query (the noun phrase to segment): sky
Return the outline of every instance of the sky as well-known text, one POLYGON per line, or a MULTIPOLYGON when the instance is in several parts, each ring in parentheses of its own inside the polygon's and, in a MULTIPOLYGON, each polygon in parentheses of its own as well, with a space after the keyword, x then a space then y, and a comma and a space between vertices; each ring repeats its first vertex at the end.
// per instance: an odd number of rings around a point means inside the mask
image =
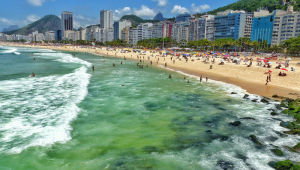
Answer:
POLYGON ((170 18, 182 13, 187 12, 192 14, 196 13, 209 11, 229 4, 234 2, 237 0, 210 0, 206 1, 200 0, 1 0, 0 21, 0 32, 11 25, 18 25, 20 28, 37 20, 46 15, 52 14, 60 17, 62 11, 68 11, 73 12, 74 18, 74 27, 76 29, 80 26, 85 27, 89 25, 100 24, 100 11, 104 9, 111 10, 114 12, 114 20, 117 21, 124 15, 129 14, 134 14, 144 19, 152 19, 159 12, 161 12, 165 18, 170 18))

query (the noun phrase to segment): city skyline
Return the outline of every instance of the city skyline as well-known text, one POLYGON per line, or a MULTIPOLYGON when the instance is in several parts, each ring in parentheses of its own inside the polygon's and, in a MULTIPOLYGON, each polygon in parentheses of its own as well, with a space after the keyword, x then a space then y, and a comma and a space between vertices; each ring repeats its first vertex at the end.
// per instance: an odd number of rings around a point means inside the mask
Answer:
POLYGON ((119 1, 112 0, 107 3, 102 3, 95 0, 91 0, 87 3, 68 0, 60 0, 62 1, 54 0, 13 0, 1 2, 6 8, 1 9, 0 14, 0 31, 12 25, 17 25, 21 28, 41 18, 46 15, 52 14, 61 17, 60 15, 62 11, 72 11, 74 14, 74 28, 83 27, 94 24, 99 24, 100 17, 99 12, 103 9, 114 11, 113 20, 116 21, 120 19, 123 15, 134 14, 144 19, 151 19, 159 12, 163 13, 164 17, 169 18, 185 12, 193 13, 204 12, 235 2, 234 0, 223 1, 219 0, 214 1, 214 3, 210 2, 198 2, 190 0, 183 2, 176 2, 165 0, 161 0, 141 1, 137 2, 133 0, 119 1))

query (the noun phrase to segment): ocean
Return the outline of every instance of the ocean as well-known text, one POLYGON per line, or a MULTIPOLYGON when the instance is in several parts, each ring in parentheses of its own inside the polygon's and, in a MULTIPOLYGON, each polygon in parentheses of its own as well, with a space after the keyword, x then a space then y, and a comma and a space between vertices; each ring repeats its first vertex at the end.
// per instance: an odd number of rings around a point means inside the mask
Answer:
POLYGON ((254 99, 261 100, 260 96, 250 94, 249 99, 242 98, 247 92, 239 87, 221 82, 211 80, 200 82, 199 78, 159 67, 154 66, 139 68, 135 60, 105 57, 75 52, 75 56, 70 53, 45 49, 10 47, 0 47, 0 169, 60 169, 64 170, 101 169, 154 169, 187 170, 194 169, 198 170, 229 169, 245 170, 250 169, 265 170, 272 169, 267 162, 289 159, 295 161, 300 161, 300 155, 288 151, 284 146, 293 146, 300 142, 300 137, 290 135, 286 136, 281 133, 287 129, 279 126, 281 121, 292 121, 291 117, 282 114, 275 116, 270 115, 271 109, 275 109, 277 102, 273 101, 268 104, 250 101, 254 99), (256 135, 264 146, 260 147, 251 141, 249 135, 256 135), (280 157, 273 154, 270 149, 280 148, 285 155, 280 157), (240 126, 233 126, 228 124, 235 121, 241 121, 240 126), (241 119, 249 116, 254 119, 241 119), (34 72, 36 77, 29 77, 34 72), (95 65, 95 72, 91 69, 95 65), (186 81, 182 78, 187 75, 186 81), (171 73, 172 79, 168 78, 171 73))

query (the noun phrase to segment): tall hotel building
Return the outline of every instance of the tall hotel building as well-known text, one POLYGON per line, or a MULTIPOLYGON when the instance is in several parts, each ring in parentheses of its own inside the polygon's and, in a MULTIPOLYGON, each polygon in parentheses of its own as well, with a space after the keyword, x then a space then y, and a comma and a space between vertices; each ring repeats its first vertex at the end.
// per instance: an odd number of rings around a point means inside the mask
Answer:
POLYGON ((109 11, 104 9, 105 10, 100 11, 100 28, 106 29, 111 28, 113 28, 113 23, 114 25, 113 18, 113 11, 109 11))
POLYGON ((74 13, 65 11, 61 13, 61 27, 62 33, 61 31, 62 37, 67 37, 66 32, 66 31, 70 31, 68 30, 72 31, 73 29, 73 14, 74 13))

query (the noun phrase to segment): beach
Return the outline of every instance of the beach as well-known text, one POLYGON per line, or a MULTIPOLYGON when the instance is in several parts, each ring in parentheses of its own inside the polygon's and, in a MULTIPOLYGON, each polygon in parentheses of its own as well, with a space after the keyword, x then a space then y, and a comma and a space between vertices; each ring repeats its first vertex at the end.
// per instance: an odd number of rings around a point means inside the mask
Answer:
MULTIPOLYGON (((289 63, 290 65, 287 72, 287 76, 278 76, 279 72, 284 72, 279 69, 275 69, 276 63, 278 61, 285 62, 285 59, 279 57, 278 60, 271 60, 273 64, 272 68, 265 68, 261 66, 257 66, 257 62, 256 59, 260 56, 253 56, 253 63, 252 67, 247 67, 247 64, 242 61, 238 64, 225 62, 225 65, 218 65, 220 62, 220 58, 217 58, 214 64, 207 64, 203 62, 196 57, 189 58, 187 63, 181 56, 181 60, 169 55, 163 57, 157 52, 153 54, 148 50, 144 53, 139 54, 134 52, 120 53, 120 49, 116 49, 116 51, 108 51, 106 47, 100 48, 81 48, 70 46, 35 46, 29 45, 7 44, 1 44, 6 45, 25 47, 28 48, 41 48, 66 51, 93 53, 96 55, 131 59, 140 60, 144 61, 143 65, 150 65, 150 61, 153 62, 152 66, 165 67, 165 63, 167 63, 167 68, 200 77, 201 75, 205 78, 221 81, 239 86, 246 90, 250 93, 268 97, 272 97, 275 94, 282 97, 294 98, 295 99, 300 96, 300 81, 297 80, 300 76, 300 65, 297 65, 297 62, 300 62, 300 59, 294 57, 289 63), (271 78, 271 82, 265 85, 268 74, 263 74, 270 70, 272 71, 271 78), (291 67, 295 68, 293 72, 291 72, 291 67), (171 56, 175 61, 174 65, 171 56), (212 65, 212 69, 210 69, 210 65, 212 65), (138 59, 137 56, 142 57, 138 59)), ((208 60, 212 61, 212 57, 208 60)), ((241 58, 245 58, 242 55, 241 58)))
MULTIPOLYGON (((42 48, 35 48, 0 46, 0 111, 0 132, 0 166, 6 169, 116 169, 168 169, 172 170, 191 169, 209 170, 214 169, 272 169, 268 163, 272 161, 282 161, 288 159, 296 163, 299 159, 299 154, 286 147, 295 147, 300 141, 299 135, 295 135, 293 130, 298 127, 290 122, 298 120, 289 114, 282 114, 290 104, 285 101, 277 102, 249 92, 237 85, 226 83, 228 78, 221 76, 217 77, 212 74, 203 74, 203 81, 199 82, 199 72, 190 71, 164 65, 164 58, 160 57, 161 63, 155 64, 155 57, 148 60, 145 56, 142 70, 137 65, 137 61, 129 52, 125 61, 124 55, 116 57, 99 56, 91 52, 73 52, 60 49, 54 50, 42 48), (274 153, 274 149, 280 149, 284 155, 279 156, 274 153), (147 62, 154 61, 152 66, 147 62), (208 81, 204 80, 209 75, 208 81), (31 76, 34 71, 35 77, 31 76)), ((180 64, 184 66, 185 62, 175 61, 180 64)), ((290 111, 294 113, 295 109, 290 111)))

